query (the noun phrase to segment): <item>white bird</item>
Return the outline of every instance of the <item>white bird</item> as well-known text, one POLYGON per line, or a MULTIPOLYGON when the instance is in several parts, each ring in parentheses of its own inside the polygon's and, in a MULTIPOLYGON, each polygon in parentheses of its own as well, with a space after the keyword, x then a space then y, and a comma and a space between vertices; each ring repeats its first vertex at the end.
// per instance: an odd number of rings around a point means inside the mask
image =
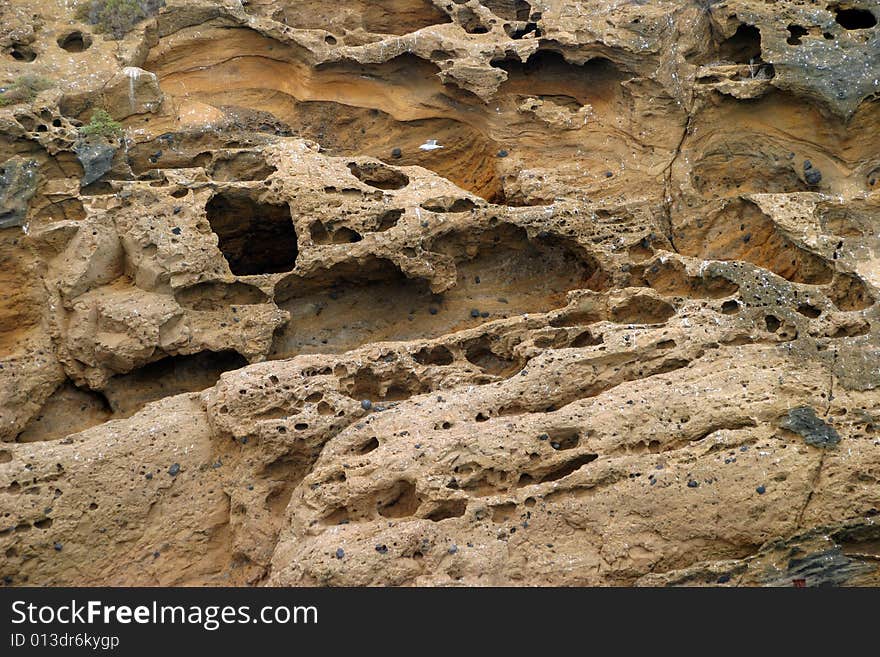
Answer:
POLYGON ((438 149, 445 148, 443 146, 438 144, 436 139, 429 139, 423 144, 419 148, 424 151, 430 151, 438 149))

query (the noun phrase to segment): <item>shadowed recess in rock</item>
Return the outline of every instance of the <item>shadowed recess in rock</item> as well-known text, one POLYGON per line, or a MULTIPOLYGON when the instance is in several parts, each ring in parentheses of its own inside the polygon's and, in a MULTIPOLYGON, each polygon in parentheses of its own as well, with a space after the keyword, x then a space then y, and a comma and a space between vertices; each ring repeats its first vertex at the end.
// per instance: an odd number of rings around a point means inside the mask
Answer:
POLYGON ((30 442, 56 440, 103 423, 113 418, 113 410, 107 398, 99 392, 78 388, 69 382, 65 382, 47 400, 38 414, 33 417, 24 430, 17 438, 17 442, 30 442))
POLYGON ((543 312, 565 305, 567 291, 596 285, 601 273, 585 253, 552 238, 530 240, 523 229, 506 224, 483 233, 451 234, 437 239, 434 247, 454 260, 457 273, 455 285, 442 293, 434 294, 425 280, 407 278, 391 261, 372 259, 366 262, 338 265, 325 272, 313 272, 306 281, 294 276, 281 281, 275 289, 280 308, 292 313, 289 325, 277 332, 271 356, 283 359, 299 353, 335 353, 371 342, 434 337, 475 326, 485 322, 529 312, 543 312))
POLYGON ((289 207, 285 205, 277 205, 257 202, 249 192, 228 191, 213 196, 206 206, 206 213, 212 229, 218 236, 219 246, 234 275, 247 275, 289 272, 295 265, 298 252, 297 239, 289 207))
POLYGON ((183 356, 169 356, 140 368, 130 373, 113 377, 102 391, 113 411, 115 417, 127 417, 135 413, 148 403, 173 395, 203 390, 212 386, 217 382, 223 372, 239 369, 247 365, 247 361, 237 353, 232 351, 216 352, 205 351, 196 354, 183 356))

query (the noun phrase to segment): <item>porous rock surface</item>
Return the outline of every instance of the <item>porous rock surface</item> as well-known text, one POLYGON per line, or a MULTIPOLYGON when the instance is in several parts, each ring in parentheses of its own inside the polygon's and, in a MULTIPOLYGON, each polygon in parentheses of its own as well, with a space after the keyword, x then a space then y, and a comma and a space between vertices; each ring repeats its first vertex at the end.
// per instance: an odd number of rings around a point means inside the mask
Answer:
POLYGON ((0 7, 0 83, 34 72, 55 81, 31 101, 0 107, 0 578, 7 585, 859 585, 880 583, 880 414, 878 337, 880 129, 880 2, 798 0, 339 0, 173 0, 118 41, 73 18, 70 2, 13 0, 0 7), (77 130, 100 107, 123 124, 125 136, 86 141, 77 130))

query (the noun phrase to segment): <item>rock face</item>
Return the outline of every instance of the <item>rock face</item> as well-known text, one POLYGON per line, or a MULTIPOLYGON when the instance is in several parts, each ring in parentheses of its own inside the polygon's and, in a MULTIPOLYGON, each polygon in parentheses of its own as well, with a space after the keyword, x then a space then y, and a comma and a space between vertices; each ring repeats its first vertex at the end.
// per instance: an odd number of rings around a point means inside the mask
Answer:
POLYGON ((75 19, 64 1, 19 0, 0 9, 3 103, 0 122, 0 577, 7 585, 880 585, 880 314, 880 196, 879 3, 790 1, 345 0, 335 3, 283 0, 174 0, 116 40, 75 19), (77 128, 101 108, 123 123, 125 138, 113 152, 89 153, 77 128), (28 95, 19 79, 31 73, 51 78, 53 88, 28 95))

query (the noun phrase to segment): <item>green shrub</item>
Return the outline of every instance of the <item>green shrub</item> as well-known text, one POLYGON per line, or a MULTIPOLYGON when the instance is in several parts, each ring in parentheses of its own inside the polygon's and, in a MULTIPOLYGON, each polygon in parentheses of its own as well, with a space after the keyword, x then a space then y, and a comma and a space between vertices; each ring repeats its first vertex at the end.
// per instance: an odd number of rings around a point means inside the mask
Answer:
POLYGON ((0 96, 0 107, 20 103, 25 103, 32 102, 39 92, 50 88, 55 85, 53 81, 43 76, 32 74, 27 74, 16 79, 0 96))
POLYGON ((155 14, 165 4, 164 0, 87 0, 76 7, 75 14, 77 19, 96 26, 99 31, 111 34, 115 39, 120 39, 140 21, 155 14))
POLYGON ((104 109, 94 109, 89 123, 79 128, 79 134, 84 137, 95 136, 99 136, 107 138, 120 138, 124 132, 121 124, 113 119, 104 109))

